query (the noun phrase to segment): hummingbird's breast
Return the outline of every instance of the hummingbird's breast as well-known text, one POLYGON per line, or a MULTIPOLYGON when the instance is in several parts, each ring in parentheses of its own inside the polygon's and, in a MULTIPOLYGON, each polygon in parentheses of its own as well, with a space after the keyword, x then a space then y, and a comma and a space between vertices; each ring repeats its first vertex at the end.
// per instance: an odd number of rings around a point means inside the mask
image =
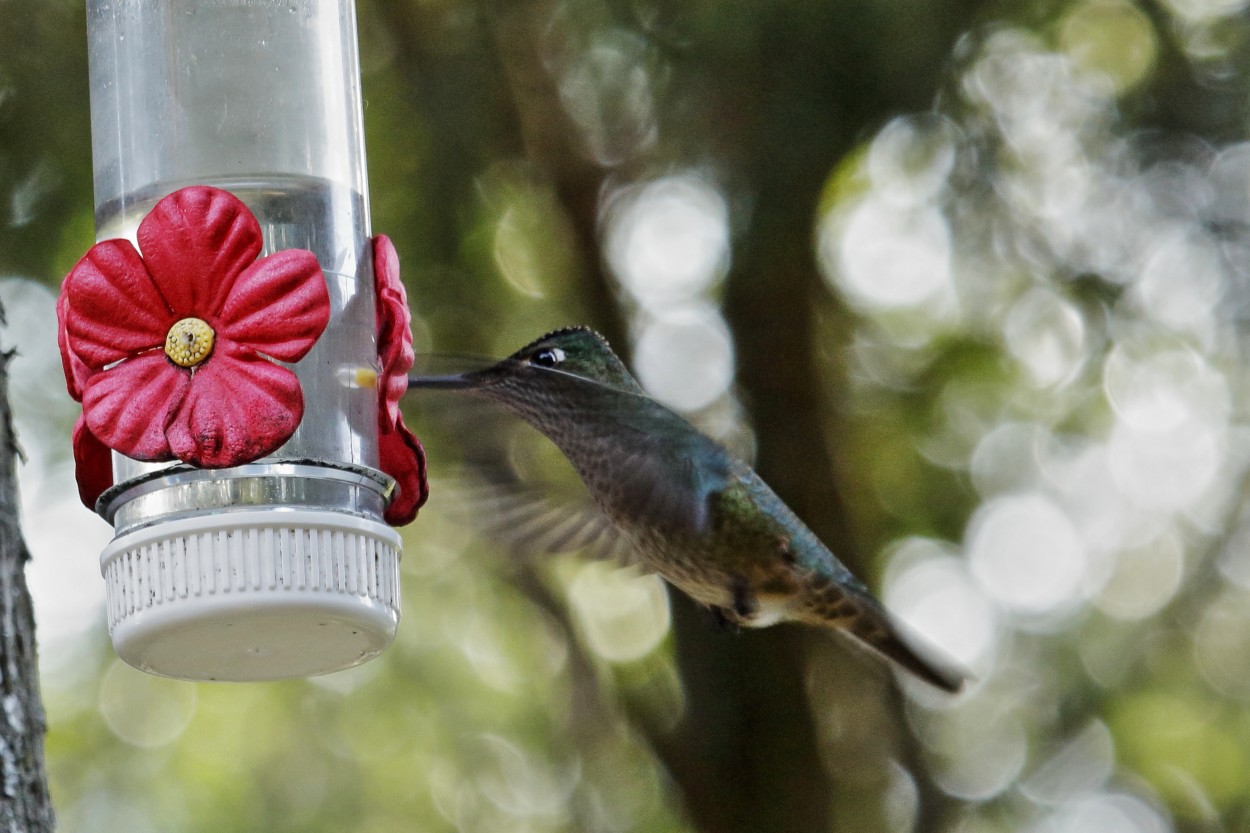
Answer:
MULTIPOLYGON (((749 482, 736 478, 723 488, 707 494, 707 517, 702 529, 675 527, 604 507, 615 524, 633 541, 642 561, 697 601, 715 608, 737 612, 735 621, 746 626, 766 626, 789 616, 796 594, 801 590, 790 553, 792 537, 781 522, 761 509, 752 496, 749 482)), ((746 469, 745 478, 754 476, 746 469)))

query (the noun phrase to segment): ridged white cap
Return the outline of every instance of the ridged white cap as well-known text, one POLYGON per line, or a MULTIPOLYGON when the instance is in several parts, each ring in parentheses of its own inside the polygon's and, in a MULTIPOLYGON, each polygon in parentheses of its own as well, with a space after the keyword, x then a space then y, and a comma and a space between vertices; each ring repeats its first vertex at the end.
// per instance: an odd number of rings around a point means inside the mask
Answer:
POLYGON ((402 548, 398 533, 384 524, 341 513, 300 510, 225 512, 161 523, 121 534, 101 554, 101 568, 106 581, 108 624, 116 652, 124 661, 148 673, 189 680, 249 681, 316 675, 354 666, 379 654, 395 637, 400 611, 399 560, 402 548))

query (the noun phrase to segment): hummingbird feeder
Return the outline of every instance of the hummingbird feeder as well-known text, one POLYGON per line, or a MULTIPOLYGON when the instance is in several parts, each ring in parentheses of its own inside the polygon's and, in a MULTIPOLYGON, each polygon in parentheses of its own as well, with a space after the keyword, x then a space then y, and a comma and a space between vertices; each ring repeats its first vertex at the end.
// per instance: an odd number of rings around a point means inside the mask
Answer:
POLYGON ((188 0, 160 4, 136 0, 87 0, 97 242, 66 276, 58 302, 59 339, 69 393, 84 406, 72 437, 81 498, 116 528, 101 557, 110 632, 119 657, 148 673, 194 680, 259 680, 318 674, 349 667, 377 655, 391 642, 398 626, 400 537, 392 527, 411 522, 426 495, 424 453, 397 408, 413 361, 410 318, 394 248, 370 231, 354 4, 349 0, 188 0))

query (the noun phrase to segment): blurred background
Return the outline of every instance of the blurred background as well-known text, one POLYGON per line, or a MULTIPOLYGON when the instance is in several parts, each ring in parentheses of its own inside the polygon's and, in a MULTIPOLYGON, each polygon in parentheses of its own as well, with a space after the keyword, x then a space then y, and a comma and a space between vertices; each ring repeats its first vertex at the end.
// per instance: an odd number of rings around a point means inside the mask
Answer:
MULTIPOLYGON (((54 291, 93 238, 84 9, 70 0, 0 0, 0 299, 9 314, 0 344, 18 349, 10 390, 26 461, 19 471, 41 648, 52 791, 63 831, 489 831, 1119 833, 1250 830, 1250 503, 1247 499, 1250 281, 1250 24, 1246 0, 930 0, 364 0, 358 3, 374 230, 391 235, 401 253, 419 350, 502 356, 549 329, 584 322, 605 333, 651 393, 742 454, 890 607, 973 670, 977 680, 956 699, 901 679, 829 635, 789 626, 734 636, 652 578, 571 557, 516 558, 476 533, 456 495, 464 458, 435 409, 405 404, 428 447, 434 496, 405 535, 403 619, 398 642, 376 662, 325 678, 269 684, 185 684, 145 676, 114 659, 105 632, 97 557, 112 530, 77 502, 67 439, 77 411, 65 394, 55 345, 54 291)), ((558 479, 561 462, 518 430, 517 465, 558 479)))

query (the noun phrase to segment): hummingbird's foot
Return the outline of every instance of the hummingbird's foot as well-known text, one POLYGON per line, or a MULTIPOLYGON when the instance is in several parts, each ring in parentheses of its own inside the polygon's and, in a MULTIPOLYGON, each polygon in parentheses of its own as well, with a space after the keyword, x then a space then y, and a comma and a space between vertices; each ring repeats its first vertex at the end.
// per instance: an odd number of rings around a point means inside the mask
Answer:
POLYGON ((759 609, 759 602, 757 596, 752 590, 747 579, 740 575, 735 575, 731 583, 730 590, 734 612, 739 622, 748 621, 754 617, 759 609))
POLYGON ((729 590, 731 606, 709 606, 719 628, 726 631, 737 632, 745 625, 750 625, 759 611, 759 600, 745 577, 738 575, 733 577, 729 590))
POLYGON ((741 629, 741 621, 736 614, 730 608, 713 606, 709 608, 716 626, 720 631, 730 633, 738 633, 741 629))

